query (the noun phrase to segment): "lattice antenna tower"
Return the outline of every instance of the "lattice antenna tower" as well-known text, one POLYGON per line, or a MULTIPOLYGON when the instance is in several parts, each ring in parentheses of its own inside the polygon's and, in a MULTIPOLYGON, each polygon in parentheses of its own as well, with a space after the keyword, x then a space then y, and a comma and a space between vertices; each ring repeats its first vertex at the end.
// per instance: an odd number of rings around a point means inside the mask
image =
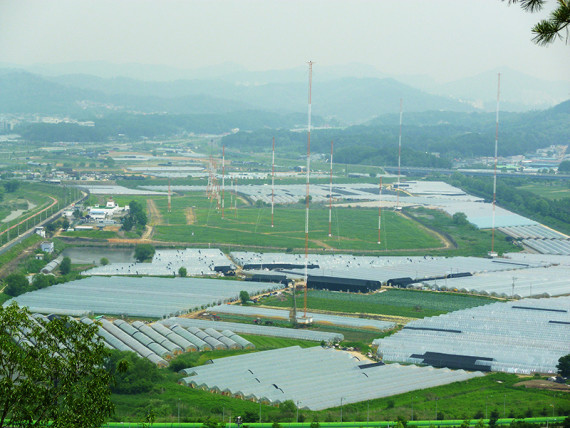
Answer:
POLYGON ((490 255, 495 256, 494 248, 495 228, 495 220, 496 198, 497 169, 498 157, 498 140, 499 118, 500 87, 500 73, 498 73, 497 97, 496 114, 496 131, 495 136, 494 159, 494 168, 493 191, 492 218, 492 234, 491 251, 490 255))
POLYGON ((329 231, 328 236, 331 237, 332 235, 332 188, 333 166, 333 140, 331 140, 331 144, 330 165, 330 173, 329 194, 329 231))
POLYGON ((379 198, 378 217, 378 244, 381 244, 381 212, 382 192, 382 176, 380 176, 379 185, 379 198))
POLYGON ((271 226, 273 229, 274 225, 274 199, 275 169, 275 137, 273 137, 272 142, 272 188, 271 209, 271 226))
POLYGON ((398 172, 397 193, 397 197, 396 210, 400 209, 399 202, 400 187, 401 169, 401 150, 402 128, 403 105, 403 99, 400 99, 400 112, 399 131, 398 154, 398 172))

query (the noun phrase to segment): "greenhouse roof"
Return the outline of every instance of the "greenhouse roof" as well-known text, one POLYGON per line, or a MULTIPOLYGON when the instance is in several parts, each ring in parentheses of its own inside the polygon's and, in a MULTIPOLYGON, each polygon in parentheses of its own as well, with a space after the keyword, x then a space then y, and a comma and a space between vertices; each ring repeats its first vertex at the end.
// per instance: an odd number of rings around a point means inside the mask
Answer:
MULTIPOLYGON (((391 256, 386 257, 340 255, 316 255, 310 254, 308 260, 310 265, 316 265, 320 268, 308 269, 308 275, 326 276, 372 280, 385 282, 391 279, 407 277, 418 280, 443 277, 461 273, 468 273, 473 274, 486 272, 519 270, 534 267, 541 267, 548 266, 548 262, 530 260, 526 261, 514 260, 503 258, 451 257, 447 258, 426 256, 420 257, 391 256)), ((304 255, 283 253, 264 253, 232 252, 231 257, 239 264, 245 267, 251 265, 270 268, 274 264, 304 264, 304 255)), ((300 267, 296 269, 287 269, 282 271, 296 276, 304 275, 304 268, 300 267)))
POLYGON ((223 330, 228 329, 237 333, 297 339, 315 341, 319 342, 324 341, 329 343, 342 341, 344 338, 342 334, 316 331, 305 329, 298 329, 267 326, 252 324, 205 320, 193 318, 178 318, 174 317, 159 321, 166 325, 178 324, 185 327, 210 328, 218 330, 223 330))
POLYGON ((536 296, 558 296, 570 293, 570 266, 553 266, 538 268, 521 269, 514 271, 493 272, 481 273, 470 277, 452 278, 441 280, 422 281, 428 287, 439 290, 447 290, 456 289, 460 291, 477 293, 502 297, 513 297, 518 298, 536 296))
MULTIPOLYGON (((311 317, 315 323, 323 323, 341 326, 345 326, 361 328, 368 328, 380 330, 385 330, 394 327, 396 323, 377 320, 333 315, 328 314, 312 313, 307 312, 307 317, 311 317)), ((207 309, 209 312, 216 313, 237 314, 241 315, 262 317, 288 320, 290 316, 289 310, 285 310, 271 309, 252 306, 230 305, 225 304, 212 307, 207 309)), ((298 310, 298 316, 304 311, 298 310)))
POLYGON ((494 371, 529 374, 533 372, 548 373, 555 373, 559 357, 570 354, 570 296, 546 299, 524 299, 519 301, 503 302, 457 311, 435 317, 426 318, 408 323, 404 329, 392 336, 381 339, 376 339, 373 343, 378 346, 378 354, 386 361, 394 361, 410 363, 419 363, 426 362, 427 354, 436 353, 441 361, 450 360, 459 356, 475 356, 479 363, 494 371))
POLYGON ((213 269, 217 266, 230 266, 234 268, 236 267, 219 249, 200 249, 189 248, 185 249, 177 249, 157 250, 150 263, 114 263, 103 266, 99 266, 81 273, 88 276, 95 275, 140 275, 157 276, 178 275, 179 268, 183 267, 187 269, 187 275, 213 275, 218 273, 213 269))
POLYGON ((316 347, 304 349, 293 347, 217 359, 212 364, 183 370, 189 376, 182 379, 184 383, 192 387, 227 393, 242 398, 277 404, 290 400, 298 403, 300 408, 318 410, 392 395, 414 390, 432 387, 481 376, 481 372, 469 373, 462 370, 436 369, 430 367, 402 366, 398 364, 366 366, 370 361, 361 361, 356 357, 346 352, 316 347))
POLYGON ((218 304, 229 301, 238 300, 240 291, 244 290, 251 294, 258 294, 262 292, 282 288, 281 284, 195 278, 168 278, 146 277, 141 278, 125 277, 90 277, 84 279, 60 284, 26 293, 8 301, 5 305, 14 300, 20 305, 29 307, 33 312, 50 313, 73 310, 89 311, 93 313, 123 315, 158 318, 176 315, 199 309, 207 305, 218 304))

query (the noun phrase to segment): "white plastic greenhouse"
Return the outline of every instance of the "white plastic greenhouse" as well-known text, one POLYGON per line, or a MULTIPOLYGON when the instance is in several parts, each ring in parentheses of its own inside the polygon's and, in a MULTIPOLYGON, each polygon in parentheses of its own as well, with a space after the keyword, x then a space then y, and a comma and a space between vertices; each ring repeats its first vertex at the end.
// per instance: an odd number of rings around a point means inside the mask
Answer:
POLYGON ((299 407, 312 410, 318 410, 339 406, 342 400, 346 404, 388 396, 413 390, 427 388, 464 380, 483 375, 479 372, 469 373, 462 370, 456 371, 426 367, 391 365, 369 365, 369 360, 364 362, 346 352, 318 347, 302 349, 296 346, 288 348, 217 359, 210 364, 182 370, 188 376, 182 379, 182 383, 192 387, 229 395, 240 398, 273 404, 278 404, 288 400, 299 402, 299 407))
POLYGON ((472 308, 410 322, 399 332, 389 337, 374 340, 374 344, 378 346, 378 354, 386 361, 394 361, 412 363, 428 362, 437 359, 444 365, 459 359, 473 359, 473 365, 487 366, 489 370, 528 374, 535 372, 546 373, 555 373, 559 357, 570 354, 570 296, 546 299, 524 299, 519 301, 503 302, 472 308))

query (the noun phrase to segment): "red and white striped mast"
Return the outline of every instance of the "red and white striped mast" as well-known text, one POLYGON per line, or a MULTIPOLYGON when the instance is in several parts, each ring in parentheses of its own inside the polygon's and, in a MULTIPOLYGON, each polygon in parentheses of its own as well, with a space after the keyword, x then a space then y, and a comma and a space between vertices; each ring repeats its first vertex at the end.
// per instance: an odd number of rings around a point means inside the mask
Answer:
POLYGON ((235 216, 237 219, 237 210, 238 192, 237 177, 235 177, 234 180, 234 193, 235 191, 234 208, 235 216))
POLYGON ((171 187, 170 178, 169 176, 168 183, 168 213, 171 213, 171 187))
POLYGON ((332 188, 333 166, 333 142, 331 139, 331 145, 330 166, 330 175, 329 196, 329 232, 328 236, 331 237, 332 235, 332 188))
POLYGON ((274 225, 274 189, 275 167, 275 137, 273 137, 272 144, 272 189, 271 210, 271 226, 273 229, 274 225))
POLYGON ((222 219, 224 219, 225 196, 225 145, 223 145, 222 158, 222 192, 221 207, 221 211, 222 219))
POLYGON ((398 180, 397 199, 396 208, 398 211, 399 207, 399 201, 400 187, 401 165, 401 147, 402 129, 402 125, 403 105, 403 101, 404 100, 400 99, 400 115, 399 128, 398 161, 398 180))
POLYGON ((497 101, 496 112, 496 132, 495 137, 494 160, 494 170, 493 193, 492 216, 492 237, 491 256, 495 255, 494 248, 495 226, 495 218, 496 196, 497 170, 498 156, 498 140, 499 118, 499 113, 500 91, 500 73, 498 73, 497 101))
POLYGON ((379 198, 378 217, 378 244, 381 244, 381 210, 382 190, 382 176, 380 176, 379 185, 379 198))
POLYGON ((308 102, 308 117, 307 150, 306 175, 306 207, 305 230, 305 259, 304 280, 305 284, 304 291, 304 318, 306 318, 307 302, 307 291, 308 269, 308 248, 309 226, 309 211, 310 169, 310 143, 311 121, 311 99, 312 77, 312 68, 313 62, 309 60, 309 79, 308 102))

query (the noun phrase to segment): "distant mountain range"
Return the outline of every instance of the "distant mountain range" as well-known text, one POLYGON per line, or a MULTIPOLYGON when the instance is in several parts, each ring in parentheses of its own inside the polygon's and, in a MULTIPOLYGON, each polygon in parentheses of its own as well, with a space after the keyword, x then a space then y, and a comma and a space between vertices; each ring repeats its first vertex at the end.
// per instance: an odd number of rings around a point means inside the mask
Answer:
MULTIPOLYGON (((451 82, 439 83, 424 75, 390 76, 368 65, 354 63, 340 66, 315 66, 313 76, 314 91, 313 108, 319 115, 336 118, 347 123, 362 122, 380 114, 397 111, 400 98, 404 98, 406 111, 442 110, 459 111, 493 111, 496 105, 497 85, 497 73, 501 71, 501 110, 506 111, 524 111, 548 108, 570 98, 570 82, 554 82, 538 79, 506 67, 451 82)), ((307 71, 305 66, 285 70, 249 71, 238 65, 230 63, 188 70, 166 66, 135 64, 114 64, 103 62, 77 62, 61 64, 43 64, 24 67, 0 63, 0 75, 17 71, 26 71, 60 84, 80 89, 91 89, 111 95, 128 95, 172 98, 196 95, 216 98, 220 101, 234 101, 225 107, 214 101, 210 108, 228 110, 241 107, 277 111, 299 112, 306 111, 307 71)), ((187 107, 165 105, 171 112, 189 111, 187 107)), ((127 105, 141 106, 140 100, 127 105)), ((155 102, 155 106, 161 106, 161 102, 155 102)))
MULTIPOLYGON (((169 82, 144 82, 126 78, 115 78, 109 79, 83 75, 73 75, 53 77, 43 77, 25 72, 2 72, 0 76, 0 113, 68 113, 89 110, 96 112, 109 111, 125 111, 147 113, 191 114, 218 113, 245 110, 261 110, 287 114, 307 111, 307 86, 306 82, 272 83, 253 85, 226 82, 222 80, 185 80, 169 82)), ((468 104, 426 93, 391 79, 365 78, 344 78, 314 83, 312 105, 314 114, 336 123, 352 124, 362 122, 381 114, 398 110, 400 97, 406 99, 406 108, 413 111, 441 110, 456 111, 472 111, 473 107, 468 104)))

